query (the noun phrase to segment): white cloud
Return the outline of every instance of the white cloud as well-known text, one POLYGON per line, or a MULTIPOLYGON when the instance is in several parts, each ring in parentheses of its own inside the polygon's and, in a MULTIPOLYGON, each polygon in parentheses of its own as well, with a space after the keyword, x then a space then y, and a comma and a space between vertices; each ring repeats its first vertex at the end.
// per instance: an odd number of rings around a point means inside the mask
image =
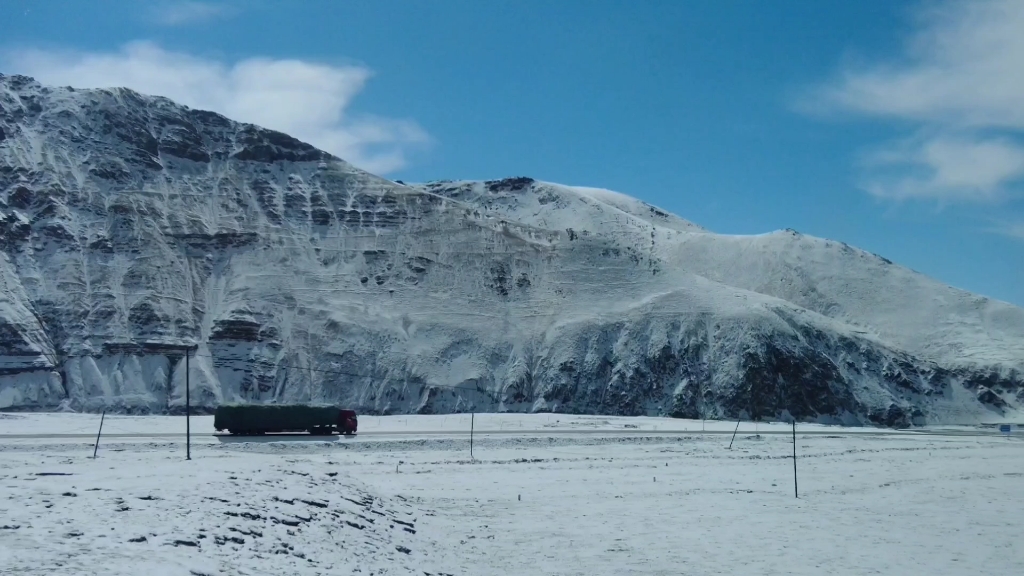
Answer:
POLYGON ((1020 221, 1012 222, 1004 222, 995 227, 994 232, 1013 238, 1024 240, 1024 220, 1020 221))
POLYGON ((869 170, 867 181, 862 187, 875 196, 900 200, 934 198, 951 201, 996 201, 1003 195, 1006 184, 1024 177, 1024 147, 1007 138, 976 138, 971 136, 942 134, 926 137, 920 137, 878 148, 866 155, 863 165, 869 170))
POLYGON ((221 4, 188 0, 158 2, 151 7, 151 15, 157 23, 168 26, 175 26, 205 22, 231 15, 234 11, 231 7, 221 4))
POLYGON ((133 42, 114 52, 64 52, 40 50, 25 50, 8 53, 4 59, 5 68, 34 77, 42 83, 83 88, 124 86, 145 94, 164 96, 193 108, 215 111, 233 119, 284 132, 338 156, 365 170, 380 174, 392 172, 407 165, 407 151, 430 142, 428 135, 414 121, 366 116, 352 118, 345 113, 352 100, 364 87, 372 72, 362 66, 339 66, 289 59, 250 58, 231 64, 164 49, 150 42, 133 42))
POLYGON ((1019 0, 948 0, 923 7, 918 14, 918 30, 909 40, 902 58, 890 62, 843 68, 832 81, 815 91, 812 100, 816 109, 899 121, 908 124, 911 136, 901 142, 886 144, 869 154, 864 187, 877 196, 900 199, 929 198, 952 201, 987 201, 1001 198, 1013 192, 1024 179, 1024 3, 1019 0))

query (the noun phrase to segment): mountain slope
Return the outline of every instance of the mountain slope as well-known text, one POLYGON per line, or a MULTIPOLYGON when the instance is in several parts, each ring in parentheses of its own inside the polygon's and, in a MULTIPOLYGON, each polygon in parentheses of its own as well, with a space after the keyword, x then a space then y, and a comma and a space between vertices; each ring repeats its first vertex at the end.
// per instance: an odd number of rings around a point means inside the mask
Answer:
POLYGON ((724 284, 772 296, 852 325, 856 331, 873 335, 930 360, 955 364, 998 364, 1024 371, 1024 309, 958 290, 846 244, 803 235, 791 230, 753 236, 735 236, 678 232, 707 232, 659 209, 614 192, 589 188, 571 187, 521 178, 514 190, 478 182, 437 182, 417 187, 449 197, 467 199, 501 218, 557 229, 572 228, 578 234, 596 234, 649 255, 676 270, 684 270, 724 284), (590 206, 604 200, 595 210, 590 206))
POLYGON ((183 405, 183 345, 197 345, 190 372, 193 402, 208 407, 224 401, 332 401, 368 412, 438 412, 462 410, 550 410, 599 413, 777 417, 789 412, 802 419, 895 424, 992 419, 1017 409, 1021 398, 1021 310, 964 294, 837 244, 785 234, 746 238, 721 236, 639 201, 615 193, 514 179, 407 186, 373 176, 291 137, 123 89, 83 90, 44 87, 24 76, 0 76, 0 274, 0 408, 101 407, 137 411, 176 411, 183 405), (949 335, 921 335, 920 330, 945 326, 949 335), (873 304, 879 290, 903 291, 873 304), (905 305, 904 321, 886 317, 905 305), (891 266, 888 277, 871 266, 891 266))

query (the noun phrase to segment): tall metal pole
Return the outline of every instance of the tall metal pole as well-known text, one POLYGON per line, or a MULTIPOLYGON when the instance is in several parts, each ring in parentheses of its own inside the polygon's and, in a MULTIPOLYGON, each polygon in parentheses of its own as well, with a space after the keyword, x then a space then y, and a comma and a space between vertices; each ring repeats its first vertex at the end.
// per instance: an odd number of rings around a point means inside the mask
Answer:
POLYGON ((797 470, 796 438, 795 433, 795 416, 792 423, 793 452, 794 482, 794 493, 796 498, 798 498, 797 470))
POLYGON ((94 448, 93 460, 97 457, 98 444, 100 440, 100 437, 105 416, 105 409, 104 409, 101 416, 101 420, 94 448))
POLYGON ((190 376, 189 378, 190 367, 189 362, 190 350, 186 348, 186 430, 186 434, 187 460, 191 460, 190 451, 190 376))
POLYGON ((308 370, 310 379, 309 388, 310 400, 312 400, 314 394, 313 377, 313 356, 312 349, 311 332, 307 332, 307 336, 308 370))
POLYGON ((730 442, 729 449, 731 449, 737 433, 738 432, 738 428, 740 424, 741 420, 741 418, 737 420, 736 428, 734 429, 734 433, 730 442))

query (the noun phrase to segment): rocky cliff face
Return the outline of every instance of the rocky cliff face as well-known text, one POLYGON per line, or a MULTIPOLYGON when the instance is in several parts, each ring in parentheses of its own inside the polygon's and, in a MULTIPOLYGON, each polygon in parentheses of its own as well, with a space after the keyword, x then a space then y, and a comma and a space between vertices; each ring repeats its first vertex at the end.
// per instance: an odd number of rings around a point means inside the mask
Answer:
POLYGON ((79 90, 45 87, 24 76, 0 76, 0 408, 47 409, 65 403, 77 408, 157 412, 180 410, 184 393, 184 346, 197 346, 190 363, 192 403, 208 407, 227 401, 330 401, 374 413, 508 410, 769 418, 792 414, 801 419, 898 425, 1000 418, 1024 402, 1024 310, 954 290, 855 248, 788 232, 749 237, 721 236, 621 194, 514 178, 488 182, 446 182, 410 186, 373 176, 289 136, 126 90, 79 90))

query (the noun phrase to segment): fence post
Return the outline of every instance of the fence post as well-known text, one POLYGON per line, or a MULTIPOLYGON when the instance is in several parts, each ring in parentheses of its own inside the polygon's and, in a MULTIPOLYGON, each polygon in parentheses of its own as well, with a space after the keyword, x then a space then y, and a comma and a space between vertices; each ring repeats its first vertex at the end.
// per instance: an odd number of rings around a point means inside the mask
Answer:
POLYGON ((471 460, 474 459, 473 454, 473 438, 475 423, 475 413, 471 413, 471 429, 470 444, 471 460))

